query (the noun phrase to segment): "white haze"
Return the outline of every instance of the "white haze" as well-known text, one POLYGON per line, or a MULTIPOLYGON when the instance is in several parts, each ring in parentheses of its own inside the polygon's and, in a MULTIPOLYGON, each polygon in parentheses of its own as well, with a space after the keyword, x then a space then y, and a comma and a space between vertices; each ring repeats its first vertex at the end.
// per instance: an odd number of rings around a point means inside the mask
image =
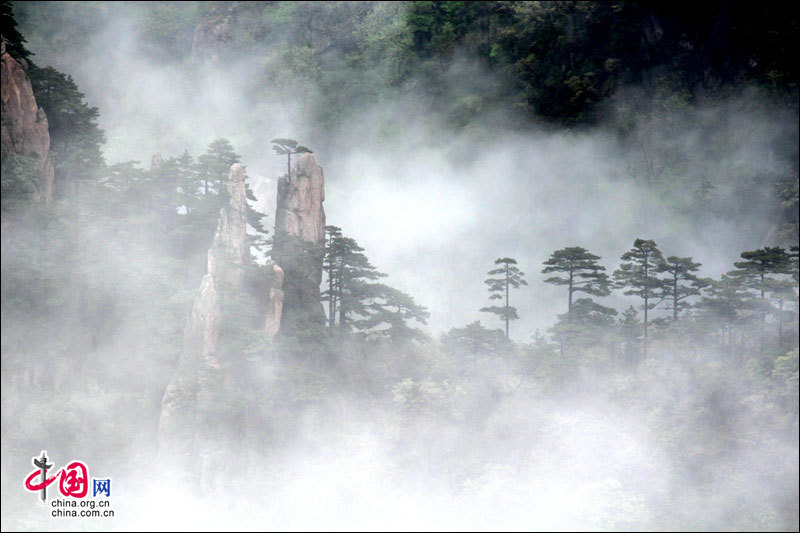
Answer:
MULTIPOLYGON (((326 172, 326 220, 357 240, 378 269, 391 275, 387 280, 431 309, 430 330, 436 334, 477 319, 495 328, 501 322, 477 309, 488 304, 483 279, 497 257, 515 257, 528 277, 529 286, 511 294, 521 318, 513 324, 512 338, 525 342, 530 332, 548 327, 565 308, 560 289, 544 285, 539 270, 551 251, 566 246, 584 246, 600 256, 610 273, 636 237, 654 239, 666 255, 691 256, 704 265, 704 275, 718 276, 741 251, 761 246, 773 215, 765 198, 730 199, 730 192, 720 191, 726 211, 698 220, 680 216, 678 208, 666 209, 651 192, 636 186, 627 171, 628 155, 603 130, 572 134, 538 131, 516 133, 498 128, 499 119, 478 134, 449 132, 431 122, 423 95, 411 93, 399 101, 354 106, 339 138, 308 139, 317 130, 307 122, 295 89, 257 86, 251 80, 276 58, 270 49, 230 62, 196 65, 159 62, 143 54, 135 23, 115 10, 92 37, 88 49, 60 50, 57 55, 45 55, 31 42, 37 61, 72 74, 90 104, 100 108, 100 123, 108 138, 104 152, 109 163, 138 159, 147 168, 151 154, 178 155, 186 148, 196 157, 216 138, 227 137, 241 155, 271 222, 274 217, 274 177, 282 173, 286 162, 272 153, 269 138, 290 136, 316 148, 315 140, 326 148, 315 155, 326 172), (764 208, 743 227, 735 210, 743 203, 764 208)), ((707 140, 694 124, 703 115, 712 115, 723 128, 716 135, 740 140, 727 168, 710 168, 703 160, 690 162, 687 179, 699 172, 718 185, 727 186, 726 175, 740 165, 766 176, 784 170, 775 156, 771 138, 794 124, 791 115, 749 103, 747 96, 688 114, 681 128, 670 135, 670 143, 696 152, 707 140)), ((489 74, 468 70, 464 75, 485 77, 489 74)), ((450 78, 466 83, 457 71, 450 78)))
MULTIPOLYGON (((545 285, 540 270, 549 253, 564 246, 583 246, 600 256, 609 273, 637 237, 654 239, 666 255, 691 256, 703 264, 703 275, 714 277, 727 270, 741 251, 763 246, 771 221, 764 198, 736 198, 737 190, 723 174, 741 166, 771 174, 783 170, 770 150, 774 130, 792 126, 794 118, 746 104, 747 96, 689 113, 672 140, 689 147, 705 143, 692 114, 729 117, 721 136, 749 136, 726 168, 709 168, 705 160, 690 161, 688 172, 708 173, 719 186, 720 208, 701 217, 687 215, 634 183, 627 171, 630 154, 602 129, 571 133, 536 127, 524 131, 499 128, 503 114, 487 117, 487 126, 455 133, 433 122, 425 100, 412 93, 389 103, 355 106, 337 138, 318 139, 293 91, 280 87, 253 87, 253 78, 271 59, 268 51, 221 64, 160 64, 142 52, 134 20, 109 16, 83 48, 64 47, 56 53, 29 37, 36 62, 72 74, 91 106, 98 106, 107 141, 104 152, 109 164, 134 159, 148 166, 151 154, 178 155, 185 149, 197 157, 214 138, 227 137, 242 156, 255 191, 275 195, 268 180, 284 172, 285 161, 271 153, 269 139, 288 136, 310 146, 326 174, 326 220, 357 240, 377 268, 389 275, 385 282, 412 295, 432 312, 427 330, 434 336, 477 319, 496 328, 501 321, 477 310, 488 303, 483 279, 497 257, 516 257, 530 284, 511 294, 521 318, 512 324, 512 339, 526 343, 536 329, 545 331, 565 309, 563 290, 545 285)), ((315 420, 299 421, 298 437, 284 449, 240 470, 264 472, 241 485, 236 478, 201 497, 179 484, 169 487, 149 472, 130 470, 100 450, 75 451, 90 464, 101 463, 116 479, 114 503, 120 519, 90 524, 92 528, 159 529, 538 529, 726 528, 739 500, 797 502, 796 486, 757 477, 772 465, 797 479, 797 448, 776 437, 770 450, 738 449, 722 459, 720 479, 709 482, 710 494, 684 485, 686 462, 665 452, 661 437, 647 431, 644 410, 622 408, 617 400, 579 393, 581 385, 591 387, 593 376, 577 378, 572 396, 549 398, 539 390, 518 391, 495 401, 492 390, 504 391, 511 374, 504 361, 470 371, 470 389, 442 392, 463 416, 462 426, 433 414, 404 409, 403 402, 366 402, 345 391, 335 391, 315 420), (658 504, 666 497, 685 506, 674 520, 658 504), (729 467, 740 473, 739 484, 730 484, 729 467)), ((686 410, 725 383, 705 383, 691 391, 684 371, 666 365, 653 370, 654 381, 636 385, 616 374, 601 377, 639 395, 638 405, 653 403, 686 410)), ((28 528, 84 528, 87 523, 42 520, 4 503, 4 522, 11 512, 28 528)), ((621 310, 638 302, 617 296, 605 301, 621 310)), ((274 198, 259 198, 273 223, 274 198)), ((30 456, 13 459, 27 466, 30 456)))

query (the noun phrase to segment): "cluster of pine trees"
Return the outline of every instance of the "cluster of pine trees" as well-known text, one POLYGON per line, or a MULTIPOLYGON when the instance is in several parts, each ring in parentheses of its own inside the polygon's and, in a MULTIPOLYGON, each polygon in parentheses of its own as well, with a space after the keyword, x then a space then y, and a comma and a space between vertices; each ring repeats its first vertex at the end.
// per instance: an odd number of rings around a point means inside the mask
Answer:
POLYGON ((326 225, 326 243, 324 266, 327 279, 327 289, 321 294, 328 307, 328 326, 331 331, 356 331, 371 336, 385 336, 395 343, 424 339, 424 333, 408 324, 411 320, 424 325, 429 314, 426 308, 417 304, 412 296, 377 281, 387 275, 378 271, 369 261, 364 252, 354 239, 344 236, 340 227, 326 225))
MULTIPOLYGON (((734 268, 716 280, 702 277, 697 273, 702 265, 690 257, 664 256, 653 240, 636 239, 632 248, 621 256, 619 267, 609 276, 599 257, 580 247, 568 247, 554 251, 544 264, 545 283, 566 287, 567 312, 560 315, 550 330, 552 340, 559 345, 562 357, 566 349, 577 351, 606 345, 613 354, 621 353, 625 362, 634 363, 648 357, 650 339, 655 331, 656 340, 680 336, 700 344, 710 340, 738 363, 748 362, 748 353, 760 364, 772 365, 777 357, 784 356, 797 345, 798 287, 798 248, 767 247, 742 253, 734 268), (590 298, 609 296, 614 288, 641 301, 642 314, 632 305, 621 313, 590 298), (665 311, 666 316, 653 317, 654 311, 665 311)), ((507 338, 509 321, 518 318, 517 309, 510 305, 509 289, 527 285, 524 274, 512 258, 500 258, 496 262, 500 267, 489 271, 488 286, 491 299, 505 299, 505 305, 481 308, 505 321, 507 338)), ((449 334, 474 335, 476 344, 487 335, 478 322, 467 327, 465 331, 454 330, 449 334)))

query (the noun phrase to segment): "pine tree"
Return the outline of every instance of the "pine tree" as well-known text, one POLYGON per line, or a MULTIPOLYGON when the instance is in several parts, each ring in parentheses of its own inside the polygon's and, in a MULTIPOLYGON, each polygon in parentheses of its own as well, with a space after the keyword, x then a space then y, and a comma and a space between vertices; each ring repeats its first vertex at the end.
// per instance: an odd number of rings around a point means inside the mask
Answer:
POLYGON ((769 296, 769 300, 777 302, 778 306, 773 312, 777 321, 778 349, 781 350, 783 346, 784 336, 784 324, 788 322, 792 323, 797 321, 797 313, 787 308, 787 302, 794 301, 796 296, 794 288, 795 284, 792 279, 784 278, 779 279, 775 278, 767 278, 765 281, 765 291, 769 296))
POLYGON ((545 279, 545 283, 568 286, 568 316, 572 314, 574 293, 579 292, 597 296, 607 296, 610 292, 610 282, 607 275, 603 272, 605 268, 597 263, 600 257, 592 254, 582 247, 569 247, 553 252, 548 260, 543 263, 548 266, 542 270, 543 275, 555 272, 564 274, 560 277, 556 276, 545 279))
POLYGON ((27 41, 19 32, 16 28, 17 24, 13 14, 12 2, 3 0, 0 4, 0 33, 6 42, 6 49, 9 54, 16 59, 22 59, 26 60, 30 63, 30 56, 35 55, 25 48, 25 44, 27 41))
POLYGON ((734 266, 741 271, 746 281, 748 287, 758 291, 763 300, 768 286, 767 284, 768 276, 778 274, 786 274, 790 273, 791 263, 791 256, 787 253, 785 249, 778 247, 767 247, 756 250, 743 252, 741 256, 745 261, 734 263, 734 266))
POLYGON ((782 247, 767 247, 760 249, 744 252, 740 255, 745 261, 733 263, 738 270, 736 274, 740 277, 747 288, 754 290, 761 296, 758 305, 759 311, 760 327, 759 354, 763 354, 765 339, 765 323, 767 315, 774 314, 774 310, 765 297, 771 283, 775 283, 775 275, 790 273, 791 265, 791 258, 782 247))
POLYGON ((0 196, 2 203, 2 210, 3 214, 15 211, 29 205, 40 179, 36 158, 19 155, 6 148, 6 144, 0 144, 1 155, 0 160, 1 168, 0 177, 2 181, 2 192, 0 196))
POLYGON ((642 324, 638 317, 638 313, 634 306, 630 306, 622 314, 617 323, 617 327, 619 334, 622 339, 625 346, 625 359, 627 363, 633 363, 637 360, 638 343, 641 336, 642 324))
POLYGON ((508 341, 502 330, 498 329, 489 329, 481 325, 480 321, 475 321, 461 328, 453 328, 443 335, 441 341, 444 350, 451 353, 468 353, 472 355, 485 355, 498 353, 503 351, 508 348, 508 341))
POLYGON ((313 153, 313 151, 304 146, 299 146, 296 140, 282 138, 276 138, 271 141, 273 144, 273 150, 279 155, 287 155, 287 179, 290 179, 291 175, 291 155, 306 153, 313 153))
POLYGON ((560 344, 562 356, 566 346, 591 346, 599 343, 614 324, 617 311, 611 308, 598 304, 589 298, 580 298, 574 302, 572 312, 559 315, 556 323, 551 329, 554 340, 560 344))
POLYGON ((413 297, 396 289, 380 283, 368 285, 370 302, 365 305, 366 317, 354 323, 354 328, 368 334, 386 336, 394 343, 424 340, 425 336, 421 331, 408 325, 411 320, 421 324, 426 324, 429 313, 426 308, 416 303, 413 297))
MULTIPOLYGON (((213 236, 219 215, 219 211, 229 200, 227 184, 231 166, 241 161, 241 157, 227 139, 220 138, 210 143, 205 153, 198 157, 196 162, 186 149, 181 156, 170 158, 165 162, 161 172, 165 183, 165 187, 174 192, 174 208, 179 215, 172 234, 179 255, 183 257, 205 252, 210 243, 209 236, 213 236)), ((257 255, 266 255, 271 242, 264 224, 265 214, 255 211, 250 203, 256 199, 245 177, 245 190, 247 202, 247 222, 251 229, 248 233, 249 244, 257 255)))
POLYGON ((29 69, 29 76, 37 103, 45 112, 48 120, 56 190, 61 195, 74 193, 80 183, 92 183, 101 178, 105 168, 105 163, 100 146, 105 143, 105 136, 97 122, 99 115, 98 108, 88 106, 84 101, 85 95, 81 92, 71 76, 64 74, 51 67, 29 69))
POLYGON ((342 255, 341 244, 342 230, 338 227, 330 225, 325 227, 326 236, 325 247, 325 253, 323 261, 323 267, 328 279, 328 289, 322 293, 322 300, 328 302, 328 325, 330 330, 334 329, 338 301, 338 281, 342 255))
POLYGON ((732 356, 733 334, 735 328, 746 323, 749 314, 755 307, 752 293, 748 289, 740 273, 735 271, 731 271, 721 276, 720 280, 711 282, 706 289, 707 296, 703 296, 698 306, 698 318, 713 328, 721 328, 723 341, 726 345, 729 358, 732 356))
POLYGON ((691 308, 686 300, 691 297, 700 295, 702 289, 709 285, 709 280, 700 278, 694 274, 702 264, 693 262, 691 257, 683 257, 670 256, 658 266, 658 272, 668 274, 663 280, 663 298, 669 300, 674 322, 678 320, 679 311, 691 308))
POLYGON ((338 326, 342 332, 352 328, 369 336, 385 336, 395 343, 405 341, 424 339, 424 333, 408 325, 411 320, 424 325, 429 315, 426 309, 415 302, 413 297, 396 289, 374 281, 386 276, 375 269, 354 239, 343 236, 341 229, 335 226, 326 226, 326 239, 323 265, 328 281, 328 287, 321 295, 322 301, 328 302, 328 328, 333 331, 338 315, 338 326))
POLYGON ((241 157, 234 151, 233 147, 227 139, 223 138, 219 138, 210 143, 205 153, 198 158, 197 168, 198 178, 203 182, 204 194, 208 195, 210 191, 209 184, 216 184, 216 194, 222 196, 226 196, 227 192, 224 184, 227 178, 232 165, 241 161, 241 157))
MULTIPOLYGON (((334 235, 330 238, 326 253, 328 257, 326 263, 332 265, 328 275, 333 274, 334 278, 329 284, 329 289, 334 291, 324 295, 322 299, 333 299, 335 303, 335 310, 338 314, 338 323, 341 331, 348 331, 354 320, 353 315, 365 316, 369 314, 367 305, 371 299, 375 297, 375 291, 371 282, 387 275, 378 271, 369 261, 364 252, 354 239, 342 236, 340 232, 334 231, 334 235)), ((331 315, 331 309, 329 306, 329 328, 335 315, 331 315)))
POLYGON ((636 239, 632 249, 620 256, 623 262, 614 273, 615 287, 625 289, 623 294, 639 296, 643 301, 644 316, 643 325, 643 354, 646 359, 648 351, 648 311, 653 307, 650 301, 658 296, 663 288, 663 282, 657 275, 659 265, 664 262, 663 257, 656 244, 653 240, 636 239))
POLYGON ((495 262, 496 265, 504 265, 499 268, 491 270, 487 273, 490 277, 485 280, 490 294, 489 300, 499 299, 503 299, 503 293, 505 293, 505 306, 498 306, 484 307, 479 310, 482 312, 487 312, 495 314, 505 321, 505 327, 506 337, 509 338, 509 321, 514 320, 519 318, 515 307, 510 306, 509 301, 509 287, 518 288, 522 285, 528 285, 524 278, 525 274, 516 267, 517 261, 511 258, 498 258, 495 262))
POLYGON ((176 206, 179 211, 183 213, 187 213, 193 209, 196 198, 200 190, 198 183, 197 168, 193 158, 189 153, 187 149, 180 156, 167 159, 164 165, 164 172, 175 185, 176 191, 176 206))

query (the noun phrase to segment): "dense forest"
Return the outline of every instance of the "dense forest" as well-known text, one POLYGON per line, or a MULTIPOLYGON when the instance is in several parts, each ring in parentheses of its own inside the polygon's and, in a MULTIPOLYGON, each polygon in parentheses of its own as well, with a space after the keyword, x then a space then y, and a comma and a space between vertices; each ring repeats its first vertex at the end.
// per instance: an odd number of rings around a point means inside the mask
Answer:
POLYGON ((3 44, 2 191, 2 530, 111 528, 382 529, 798 529, 798 508, 798 160, 798 8, 715 2, 700 5, 605 2, 0 2, 3 44), (115 518, 95 522, 51 517, 23 487, 33 456, 45 449, 58 465, 77 458, 113 480, 115 518))

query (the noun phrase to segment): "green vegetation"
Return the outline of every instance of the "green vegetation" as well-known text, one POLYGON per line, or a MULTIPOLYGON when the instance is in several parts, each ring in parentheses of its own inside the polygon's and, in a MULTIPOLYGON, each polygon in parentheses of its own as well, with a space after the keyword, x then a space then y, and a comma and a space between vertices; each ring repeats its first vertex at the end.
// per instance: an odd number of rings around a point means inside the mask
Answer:
POLYGON ((38 105, 44 110, 48 120, 55 177, 55 186, 60 195, 73 193, 80 183, 95 182, 100 179, 105 166, 101 147, 105 141, 104 134, 97 124, 99 113, 98 108, 88 106, 84 101, 85 95, 81 93, 71 76, 62 73, 51 67, 38 68, 34 67, 28 72, 38 105))
POLYGON ((300 145, 295 141, 291 139, 278 138, 272 140, 273 146, 273 150, 279 155, 287 155, 287 179, 290 179, 291 173, 291 156, 293 155, 305 153, 313 153, 310 149, 304 146, 300 145))
POLYGON ((567 286, 568 296, 568 314, 572 314, 573 304, 573 295, 577 292, 583 292, 590 295, 599 296, 607 296, 610 292, 610 282, 607 275, 602 271, 606 268, 596 262, 601 258, 590 253, 586 249, 579 247, 568 247, 554 252, 545 263, 546 268, 542 270, 542 274, 555 273, 561 273, 564 277, 554 276, 544 279, 545 283, 567 286))
MULTIPOLYGON (((798 430, 798 248, 772 244, 797 241, 797 175, 752 176, 728 155, 729 141, 716 139, 698 150, 718 151, 732 181, 774 198, 777 230, 760 249, 744 251, 728 272, 711 279, 693 257, 662 254, 654 241, 639 237, 614 266, 581 246, 565 246, 545 254, 540 277, 527 279, 514 258, 500 257, 484 282, 495 305, 480 308, 503 321, 505 332, 474 321, 437 336, 422 328, 436 311, 388 284, 363 247, 333 224, 325 227, 325 247, 310 255, 322 262, 324 323, 309 315, 271 341, 263 332, 271 270, 262 264, 273 248, 261 214, 248 208, 251 252, 240 291, 225 295, 216 370, 204 376, 213 392, 202 400, 205 458, 225 450, 237 459, 258 451, 268 473, 298 441, 316 451, 338 430, 336 415, 352 405, 380 408, 371 427, 361 412, 347 413, 390 444, 394 469, 443 479, 461 495, 485 486, 504 470, 552 463, 553 441, 577 441, 565 428, 607 414, 614 440, 573 446, 555 463, 572 466, 586 449, 628 449, 623 433, 633 425, 642 456, 654 449, 682 491, 656 483, 657 469, 631 485, 611 468, 586 484, 587 492, 608 491, 610 507, 576 511, 592 529, 635 529, 643 524, 698 529, 789 529, 796 524, 796 476, 784 483, 794 464, 798 430), (518 331, 511 339, 508 324, 519 317, 509 294, 535 301, 543 284, 558 286, 561 313, 544 332, 518 331), (722 518, 705 516, 696 500, 722 487, 737 507, 726 507, 722 518), (731 468, 730 451, 768 450, 747 468, 731 468), (597 407, 564 423, 573 403, 597 407), (761 481, 788 500, 752 490, 761 481)), ((510 129, 538 120, 554 128, 585 128, 600 122, 639 150, 627 170, 641 187, 701 213, 715 187, 702 176, 686 175, 686 148, 668 143, 677 116, 701 103, 755 87, 789 109, 797 106, 796 10, 787 15, 772 6, 708 5, 683 18, 685 7, 614 2, 204 3, 152 2, 127 5, 145 36, 142 49, 176 63, 188 61, 195 27, 210 20, 226 19, 231 35, 219 57, 261 53, 269 45, 276 60, 253 71, 254 85, 265 80, 299 93, 323 131, 341 133, 353 105, 380 104, 413 92, 431 99, 431 119, 456 132, 501 109, 519 112, 510 129), (633 83, 643 88, 643 101, 622 104, 618 94, 633 83), (649 135, 631 125, 634 114, 664 131, 649 135)), ((227 138, 210 139, 204 154, 171 153, 149 171, 135 161, 107 164, 98 108, 91 107, 70 75, 31 63, 30 76, 37 100, 49 118, 57 192, 51 207, 35 202, 36 165, 2 146, 2 364, 4 424, 30 423, 29 433, 8 432, 3 443, 15 459, 41 447, 44 437, 70 443, 62 456, 103 447, 131 460, 131 469, 149 467, 157 452, 158 415, 164 390, 183 348, 184 328, 228 192, 225 185, 231 165, 244 160, 227 138), (98 426, 87 432, 82 420, 97 420, 98 426)), ((81 30, 118 5, 87 5, 87 20, 44 3, 14 5, 27 21, 42 19, 38 41, 81 39, 81 30)), ((1 2, 2 31, 15 58, 30 58, 8 2, 1 2)), ((291 155, 312 152, 292 139, 271 140, 291 174, 291 155)), ((544 470, 549 481, 581 473, 544 470)), ((797 162, 795 146, 779 157, 797 162)))
POLYGON ((502 306, 490 306, 481 308, 481 312, 487 312, 498 315, 499 318, 505 322, 505 329, 506 337, 509 338, 509 321, 518 319, 517 309, 509 304, 509 291, 511 287, 518 289, 521 285, 528 285, 524 278, 525 274, 516 266, 517 260, 510 258, 498 258, 494 264, 503 266, 487 272, 490 277, 485 280, 490 295, 489 300, 504 299, 506 304, 502 306))
POLYGON ((636 239, 632 249, 624 253, 621 258, 623 262, 614 273, 614 277, 617 288, 623 288, 626 295, 635 295, 643 300, 643 310, 644 314, 643 329, 644 354, 647 358, 648 338, 648 311, 656 305, 649 302, 658 296, 658 292, 663 286, 663 281, 657 277, 658 268, 664 262, 662 255, 655 242, 651 240, 636 239))

